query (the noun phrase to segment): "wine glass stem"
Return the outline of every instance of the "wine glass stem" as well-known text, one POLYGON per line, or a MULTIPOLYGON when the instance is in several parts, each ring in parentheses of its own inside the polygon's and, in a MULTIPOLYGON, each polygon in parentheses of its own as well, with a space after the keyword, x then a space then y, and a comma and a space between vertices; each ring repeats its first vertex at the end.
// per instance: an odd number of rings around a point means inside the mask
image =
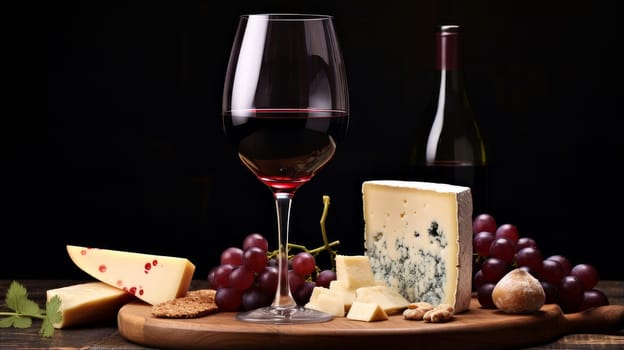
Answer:
POLYGON ((274 195, 276 206, 278 226, 277 228, 278 234, 278 283, 276 294, 272 306, 276 308, 291 308, 297 306, 290 291, 288 276, 288 241, 290 214, 292 201, 294 193, 276 192, 274 195))

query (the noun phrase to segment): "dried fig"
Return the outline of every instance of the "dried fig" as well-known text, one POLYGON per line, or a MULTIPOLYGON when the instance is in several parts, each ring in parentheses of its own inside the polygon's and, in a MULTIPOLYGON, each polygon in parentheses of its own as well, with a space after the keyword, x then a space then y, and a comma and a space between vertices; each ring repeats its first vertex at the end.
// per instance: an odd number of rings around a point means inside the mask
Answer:
POLYGON ((525 270, 520 268, 516 268, 508 273, 498 281, 492 292, 492 300, 498 309, 506 313, 516 314, 521 313, 531 313, 539 310, 545 304, 545 293, 541 284, 538 280, 525 270))

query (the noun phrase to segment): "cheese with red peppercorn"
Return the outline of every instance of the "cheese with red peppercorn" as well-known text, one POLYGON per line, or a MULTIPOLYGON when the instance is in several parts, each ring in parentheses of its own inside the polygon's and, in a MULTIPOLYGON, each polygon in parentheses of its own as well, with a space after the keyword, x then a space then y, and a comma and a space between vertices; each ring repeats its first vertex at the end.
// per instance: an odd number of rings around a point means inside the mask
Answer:
POLYGON ((149 304, 153 305, 180 297, 185 296, 190 285, 195 269, 195 265, 185 258, 159 255, 154 255, 134 252, 67 245, 67 250, 73 262, 81 269, 98 280, 112 286, 126 291, 149 304))

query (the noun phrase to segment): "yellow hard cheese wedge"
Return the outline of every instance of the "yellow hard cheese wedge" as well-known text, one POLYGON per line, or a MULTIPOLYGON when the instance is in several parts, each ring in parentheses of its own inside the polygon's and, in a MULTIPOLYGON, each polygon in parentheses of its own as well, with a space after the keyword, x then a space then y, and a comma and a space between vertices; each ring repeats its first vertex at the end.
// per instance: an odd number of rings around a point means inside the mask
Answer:
POLYGON ((168 256, 154 255, 132 252, 68 245, 67 250, 74 263, 81 269, 96 279, 109 285, 123 290, 152 305, 171 300, 186 295, 196 267, 188 259, 168 256))
POLYGON ((384 310, 376 303, 372 302, 368 302, 354 301, 351 306, 346 318, 353 320, 369 322, 387 320, 388 316, 384 310))
POLYGON ((59 297, 61 301, 60 311, 62 315, 62 321, 52 325, 56 328, 64 328, 103 321, 113 321, 116 319, 118 310, 126 303, 134 299, 134 296, 118 288, 116 288, 102 282, 90 282, 47 290, 46 297, 48 301, 55 296, 59 297))

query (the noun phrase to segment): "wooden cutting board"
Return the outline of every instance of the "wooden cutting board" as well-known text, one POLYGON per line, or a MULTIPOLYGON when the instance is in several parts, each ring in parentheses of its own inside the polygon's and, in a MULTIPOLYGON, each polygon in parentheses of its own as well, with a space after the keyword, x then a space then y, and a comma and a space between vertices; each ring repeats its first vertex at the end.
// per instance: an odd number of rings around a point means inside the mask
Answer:
POLYGON ((463 313, 457 314, 451 322, 434 324, 403 319, 401 315, 391 316, 389 320, 370 323, 337 318, 328 322, 313 324, 287 325, 258 324, 239 321, 235 318, 235 313, 225 312, 194 319, 162 319, 151 316, 151 306, 140 302, 133 302, 122 307, 118 314, 118 327, 121 335, 128 340, 142 345, 164 349, 312 349, 318 350, 363 348, 406 349, 440 349, 497 349, 509 347, 528 347, 548 342, 570 333, 601 333, 624 328, 624 305, 610 305, 571 314, 563 314, 560 308, 553 304, 545 305, 537 313, 529 315, 509 315, 497 310, 482 309, 474 297, 470 309, 463 313))

